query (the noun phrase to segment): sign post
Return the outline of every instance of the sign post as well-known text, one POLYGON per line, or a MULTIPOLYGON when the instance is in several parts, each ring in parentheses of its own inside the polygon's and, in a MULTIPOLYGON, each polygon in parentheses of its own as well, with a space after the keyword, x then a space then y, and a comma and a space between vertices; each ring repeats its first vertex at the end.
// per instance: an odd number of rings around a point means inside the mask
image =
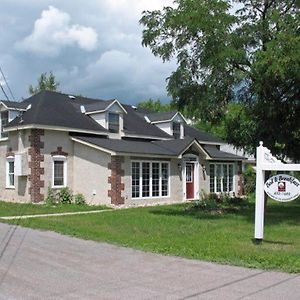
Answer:
MULTIPOLYGON (((273 156, 272 155, 269 149, 263 146, 263 142, 260 142, 260 146, 257 147, 256 164, 256 187, 255 220, 255 232, 254 236, 257 241, 262 241, 264 232, 264 217, 265 203, 264 199, 265 185, 265 171, 300 171, 300 164, 285 164, 280 161, 273 156)), ((278 201, 285 202, 295 200, 300 194, 300 182, 296 178, 286 175, 282 174, 278 175, 278 179, 272 177, 266 187, 266 190, 269 196, 278 201), (273 184, 277 185, 277 191, 274 192, 274 186, 273 184), (272 184, 273 187, 272 194, 270 188, 272 184), (273 180, 271 183, 271 179, 273 180)))

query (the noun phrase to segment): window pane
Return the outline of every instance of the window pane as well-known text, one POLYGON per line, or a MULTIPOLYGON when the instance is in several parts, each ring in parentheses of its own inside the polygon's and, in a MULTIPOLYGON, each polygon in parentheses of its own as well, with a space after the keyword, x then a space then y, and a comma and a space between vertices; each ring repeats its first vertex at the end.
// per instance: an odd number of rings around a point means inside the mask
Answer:
POLYGON ((64 161, 54 161, 54 186, 63 186, 64 184, 64 161))
POLYGON ((9 161, 8 164, 8 182, 9 186, 14 186, 14 161, 9 161))
POLYGON ((220 192, 222 191, 221 188, 221 165, 217 164, 216 167, 216 174, 217 186, 217 190, 215 191, 220 192))
POLYGON ((192 166, 189 164, 187 164, 186 167, 186 182, 192 182, 192 166))
POLYGON ((215 192, 215 182, 214 184, 215 180, 215 165, 211 164, 210 165, 210 192, 213 193, 215 192))
POLYGON ((159 196, 159 163, 152 163, 152 196, 155 197, 159 196))
POLYGON ((109 131, 113 133, 118 133, 119 131, 119 114, 113 113, 109 113, 109 131))
POLYGON ((1 112, 1 137, 4 138, 2 137, 7 137, 8 135, 8 133, 7 132, 3 132, 4 128, 8 123, 8 111, 3 111, 5 112, 1 112))
POLYGON ((149 197, 150 195, 150 163, 146 162, 143 162, 142 165, 142 197, 149 197))
POLYGON ((223 164, 223 192, 229 192, 228 187, 228 166, 227 164, 223 164))
POLYGON ((132 197, 134 198, 138 198, 140 195, 139 190, 140 192, 140 180, 139 182, 140 174, 140 163, 138 162, 132 162, 132 197))
POLYGON ((179 139, 180 137, 180 123, 174 122, 173 123, 173 135, 175 139, 179 139))
POLYGON ((168 163, 162 163, 161 166, 162 182, 162 196, 168 196, 168 192, 169 178, 169 172, 168 163))
POLYGON ((233 191, 233 166, 231 163, 229 166, 229 191, 233 191))

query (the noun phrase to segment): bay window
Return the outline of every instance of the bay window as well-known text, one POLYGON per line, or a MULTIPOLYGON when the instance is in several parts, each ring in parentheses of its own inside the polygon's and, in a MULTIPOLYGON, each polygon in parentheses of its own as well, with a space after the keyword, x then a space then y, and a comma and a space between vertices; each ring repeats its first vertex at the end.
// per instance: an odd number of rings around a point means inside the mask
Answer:
POLYGON ((233 192, 234 187, 233 186, 234 166, 233 164, 225 163, 213 163, 215 164, 210 164, 210 192, 213 193, 224 193, 233 192))
POLYGON ((142 198, 161 197, 165 197, 169 196, 169 162, 163 162, 137 161, 133 161, 131 166, 132 172, 132 198, 142 198))

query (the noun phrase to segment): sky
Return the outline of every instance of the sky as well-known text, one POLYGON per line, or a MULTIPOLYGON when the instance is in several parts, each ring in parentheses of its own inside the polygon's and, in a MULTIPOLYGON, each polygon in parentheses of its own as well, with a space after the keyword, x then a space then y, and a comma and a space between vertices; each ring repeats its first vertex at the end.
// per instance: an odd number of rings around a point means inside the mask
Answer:
MULTIPOLYGON (((110 99, 115 98, 124 103, 133 104, 151 98, 158 98, 165 102, 169 101, 166 90, 166 79, 176 67, 175 61, 164 63, 152 54, 150 49, 141 46, 143 27, 138 23, 143 10, 160 9, 164 6, 172 5, 172 1, 168 0, 95 0, 91 1, 75 0, 54 1, 38 0, 1 0, 0 21, 0 66, 17 101, 29 97, 28 88, 30 84, 36 85, 40 73, 52 71, 56 78, 60 83, 59 89, 64 93, 75 94, 102 99, 110 99)), ((0 76, 0 82, 5 86, 4 80, 0 76)), ((0 92, 0 99, 5 99, 4 95, 0 92)))

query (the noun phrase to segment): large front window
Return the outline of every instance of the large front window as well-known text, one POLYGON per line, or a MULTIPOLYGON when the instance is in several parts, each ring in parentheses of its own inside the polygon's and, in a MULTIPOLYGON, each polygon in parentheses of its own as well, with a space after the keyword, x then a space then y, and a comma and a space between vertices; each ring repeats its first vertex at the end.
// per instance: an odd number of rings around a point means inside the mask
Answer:
POLYGON ((114 133, 118 133, 119 131, 119 114, 115 113, 109 113, 108 116, 108 128, 110 132, 114 133))
POLYGON ((234 168, 233 164, 223 163, 224 164, 218 163, 214 164, 210 164, 210 192, 214 193, 233 192, 233 168, 234 168))
POLYGON ((133 161, 132 164, 132 198, 142 198, 161 197, 165 197, 169 196, 169 162, 156 162, 144 161, 133 161))

